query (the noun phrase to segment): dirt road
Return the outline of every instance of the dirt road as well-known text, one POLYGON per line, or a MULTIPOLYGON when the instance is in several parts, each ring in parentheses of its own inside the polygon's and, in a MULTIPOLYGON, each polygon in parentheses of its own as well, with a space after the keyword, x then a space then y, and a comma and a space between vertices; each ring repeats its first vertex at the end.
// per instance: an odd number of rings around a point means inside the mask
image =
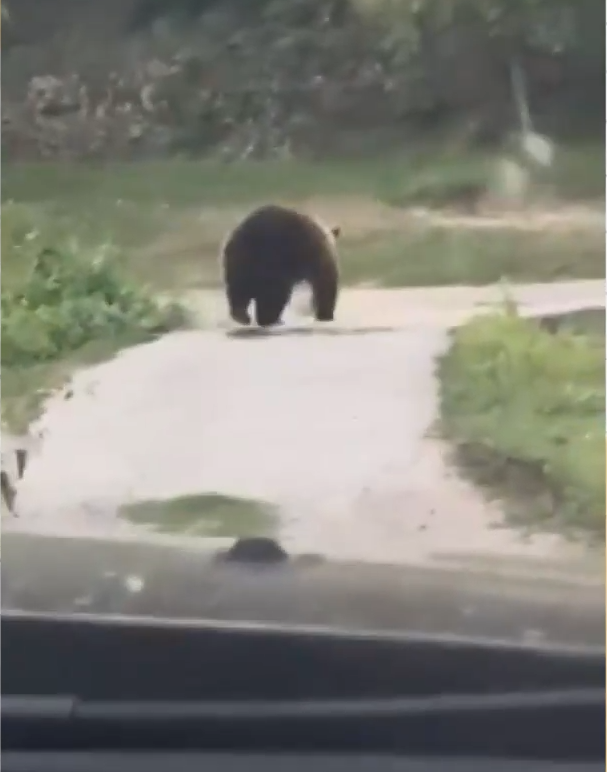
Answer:
MULTIPOLYGON (((544 537, 523 543, 515 532, 493 526, 500 518, 499 506, 488 504, 476 490, 456 477, 446 462, 443 444, 427 436, 438 409, 434 362, 447 343, 447 330, 487 304, 501 300, 498 288, 448 288, 427 290, 353 290, 344 292, 337 323, 321 327, 293 320, 281 330, 266 336, 229 336, 222 330, 177 332, 151 344, 131 349, 106 364, 78 373, 72 385, 73 399, 53 398, 36 429, 45 432, 40 450, 33 455, 19 492, 20 517, 6 524, 13 529, 60 533, 95 533, 127 538, 142 538, 115 516, 117 506, 127 501, 169 498, 189 493, 216 492, 270 501, 280 506, 284 543, 298 551, 314 551, 337 557, 379 561, 420 562, 477 558, 575 560, 571 552, 555 538, 544 537)), ((539 314, 605 306, 605 285, 601 280, 523 287, 512 292, 527 313, 539 314)), ((198 310, 218 321, 218 300, 208 296, 194 298, 198 310)))

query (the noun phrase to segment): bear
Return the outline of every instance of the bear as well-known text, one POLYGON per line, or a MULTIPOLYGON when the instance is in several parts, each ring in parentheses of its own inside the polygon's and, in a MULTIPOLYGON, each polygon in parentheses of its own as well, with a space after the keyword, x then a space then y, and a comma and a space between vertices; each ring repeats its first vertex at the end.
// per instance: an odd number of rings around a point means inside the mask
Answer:
POLYGON ((220 252, 225 289, 231 318, 239 324, 248 325, 252 322, 248 307, 254 302, 256 323, 262 328, 282 324, 282 314, 289 302, 296 284, 306 283, 311 286, 314 316, 317 321, 333 321, 339 290, 339 276, 336 244, 341 231, 339 227, 328 227, 313 217, 291 208, 270 204, 256 209, 246 216, 227 237, 220 252))

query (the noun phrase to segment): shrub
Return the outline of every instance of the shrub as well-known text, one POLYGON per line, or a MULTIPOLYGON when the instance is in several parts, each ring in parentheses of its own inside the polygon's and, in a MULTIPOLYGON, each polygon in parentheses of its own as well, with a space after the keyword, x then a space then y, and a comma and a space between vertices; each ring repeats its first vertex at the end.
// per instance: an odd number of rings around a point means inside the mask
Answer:
POLYGON ((114 250, 108 246, 87 248, 59 233, 52 223, 44 223, 41 229, 33 228, 21 208, 9 205, 3 208, 2 223, 3 234, 2 271, 1 363, 8 366, 25 365, 52 360, 75 351, 89 342, 99 339, 127 339, 132 342, 142 341, 183 324, 184 317, 179 306, 158 303, 151 292, 128 279, 114 250))
POLYGON ((562 329, 553 334, 511 311, 507 313, 478 317, 455 333, 452 347, 440 364, 443 425, 448 435, 457 441, 459 458, 478 479, 497 486, 510 495, 511 513, 523 516, 528 524, 590 533, 605 538, 605 461, 604 416, 605 395, 604 342, 598 337, 562 329))

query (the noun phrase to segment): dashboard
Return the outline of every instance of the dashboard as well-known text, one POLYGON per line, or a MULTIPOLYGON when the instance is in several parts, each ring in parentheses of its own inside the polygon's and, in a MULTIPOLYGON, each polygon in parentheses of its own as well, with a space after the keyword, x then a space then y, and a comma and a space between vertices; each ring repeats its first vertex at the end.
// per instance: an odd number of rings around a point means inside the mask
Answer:
POLYGON ((282 553, 269 565, 254 566, 220 557, 147 545, 111 544, 8 534, 3 557, 2 596, 2 765, 9 772, 165 770, 178 772, 206 767, 221 771, 408 772, 435 772, 601 770, 605 768, 605 649, 604 588, 536 586, 433 571, 300 561, 282 553), (140 592, 132 592, 126 577, 142 576, 140 592))
POLYGON ((598 772, 605 769, 604 763, 565 763, 522 760, 502 760, 495 758, 436 758, 431 760, 398 756, 374 755, 271 754, 151 753, 96 753, 77 752, 73 753, 6 753, 2 755, 2 767, 5 772, 195 772, 202 769, 209 769, 215 772, 335 772, 598 772))
POLYGON ((412 772, 498 770, 597 770, 605 768, 605 658, 603 650, 516 646, 492 641, 399 634, 362 634, 238 624, 168 622, 156 619, 44 615, 4 612, 2 622, 2 769, 17 772, 155 770, 192 770, 211 764, 213 770, 375 771, 408 770, 412 772))

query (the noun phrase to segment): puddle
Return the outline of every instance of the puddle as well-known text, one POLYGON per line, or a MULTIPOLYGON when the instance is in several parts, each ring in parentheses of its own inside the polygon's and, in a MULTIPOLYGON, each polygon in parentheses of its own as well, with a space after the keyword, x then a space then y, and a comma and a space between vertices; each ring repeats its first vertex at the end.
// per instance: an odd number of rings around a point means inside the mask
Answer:
POLYGON ((276 530, 277 520, 271 506, 255 501, 224 496, 217 494, 201 494, 179 497, 167 500, 143 501, 126 505, 120 508, 119 514, 135 525, 151 526, 156 532, 194 536, 227 537, 239 537, 257 535, 270 535, 276 530))

